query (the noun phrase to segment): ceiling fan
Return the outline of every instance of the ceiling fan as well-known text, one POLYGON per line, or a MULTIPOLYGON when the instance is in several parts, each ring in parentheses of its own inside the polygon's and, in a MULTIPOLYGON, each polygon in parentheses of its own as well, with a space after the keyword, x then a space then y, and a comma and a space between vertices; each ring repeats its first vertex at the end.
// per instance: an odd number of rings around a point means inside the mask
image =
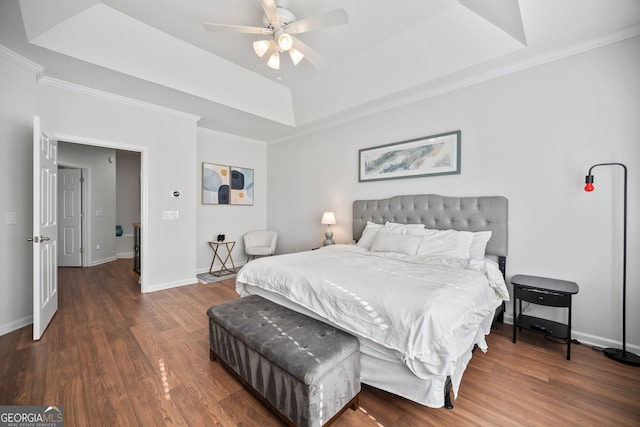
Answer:
POLYGON ((243 26, 207 23, 203 24, 204 28, 209 31, 220 32, 229 32, 255 34, 271 36, 269 39, 254 41, 253 46, 255 52, 260 58, 255 68, 256 72, 266 66, 278 70, 280 66, 280 55, 287 51, 295 66, 304 58, 318 68, 324 68, 328 63, 327 59, 293 35, 344 24, 350 22, 345 9, 338 9, 308 18, 297 20, 294 14, 288 10, 288 0, 259 0, 265 14, 263 20, 264 27, 243 26))

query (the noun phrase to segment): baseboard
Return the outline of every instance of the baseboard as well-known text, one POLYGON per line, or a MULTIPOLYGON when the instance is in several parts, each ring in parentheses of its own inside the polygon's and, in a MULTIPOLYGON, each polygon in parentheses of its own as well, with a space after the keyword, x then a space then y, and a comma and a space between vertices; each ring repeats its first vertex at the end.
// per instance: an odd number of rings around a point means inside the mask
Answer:
POLYGON ((0 325, 0 336, 7 334, 22 328, 29 325, 33 323, 33 316, 31 315, 9 322, 0 325))
MULTIPOLYGON (((622 348, 622 344, 621 342, 602 337, 584 333, 572 328, 572 334, 571 332, 572 339, 577 340, 582 344, 598 348, 622 348)), ((636 354, 640 354, 640 346, 627 343, 626 346, 626 350, 636 354)), ((504 323, 509 325, 510 328, 513 324, 513 314, 505 314, 504 319, 504 323)))
POLYGON ((145 293, 149 293, 173 288, 190 285, 199 283, 197 277, 193 277, 195 278, 164 283, 153 285, 147 285, 143 291, 145 293))
POLYGON ((121 253, 116 253, 116 258, 121 259, 128 259, 133 258, 133 252, 123 252, 121 253))
MULTIPOLYGON (((572 333, 572 338, 578 340, 580 343, 588 345, 599 348, 616 348, 621 349, 622 345, 621 341, 612 340, 610 339, 583 333, 579 331, 573 330, 572 333)), ((627 343, 626 346, 626 351, 628 351, 636 354, 640 354, 640 346, 627 343)))
MULTIPOLYGON (((196 273, 199 274, 205 273, 209 273, 209 267, 205 267, 203 268, 199 268, 196 273)), ((239 271, 246 263, 247 262, 244 262, 240 263, 234 263, 235 267, 236 267, 236 271, 239 271)), ((214 265, 214 270, 221 267, 218 265, 214 265)))
POLYGON ((118 258, 114 256, 114 257, 105 258, 105 259, 96 260, 92 261, 90 265, 91 267, 106 263, 114 261, 118 258))
MULTIPOLYGON (((197 277, 192 278, 194 279, 189 279, 171 282, 145 286, 144 293, 154 292, 173 288, 195 284, 200 283, 197 277)), ((210 272, 208 268, 207 268, 197 270, 197 274, 206 273, 210 272)), ((236 270, 239 270, 243 264, 241 265, 236 265, 236 270)))

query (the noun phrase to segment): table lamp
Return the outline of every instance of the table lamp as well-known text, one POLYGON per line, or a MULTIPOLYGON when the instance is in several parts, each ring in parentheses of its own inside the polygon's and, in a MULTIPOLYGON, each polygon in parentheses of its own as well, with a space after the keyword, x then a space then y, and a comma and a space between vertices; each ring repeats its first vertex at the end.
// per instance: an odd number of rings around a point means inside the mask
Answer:
POLYGON ((333 237, 333 233, 331 230, 330 226, 336 224, 336 220, 334 212, 330 211, 324 212, 322 217, 321 224, 328 225, 327 230, 325 233, 325 239, 323 243, 323 246, 331 245, 335 244, 333 237))

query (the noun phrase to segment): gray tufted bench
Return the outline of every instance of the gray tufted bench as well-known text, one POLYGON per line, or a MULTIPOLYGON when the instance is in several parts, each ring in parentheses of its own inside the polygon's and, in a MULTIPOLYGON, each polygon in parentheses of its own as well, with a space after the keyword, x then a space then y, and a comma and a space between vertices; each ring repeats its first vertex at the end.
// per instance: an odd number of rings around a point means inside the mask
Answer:
POLYGON ((329 424, 348 408, 357 409, 359 404, 360 380, 360 365, 359 342, 356 338, 331 326, 271 302, 259 296, 253 295, 209 308, 210 358, 214 361, 218 360, 289 425, 304 426, 319 426, 329 424))

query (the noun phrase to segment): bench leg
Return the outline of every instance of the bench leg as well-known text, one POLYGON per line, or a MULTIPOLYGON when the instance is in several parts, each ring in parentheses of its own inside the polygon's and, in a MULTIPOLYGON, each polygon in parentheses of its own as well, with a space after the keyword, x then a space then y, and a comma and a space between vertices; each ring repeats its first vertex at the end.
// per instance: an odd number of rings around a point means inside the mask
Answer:
POLYGON ((359 407, 359 395, 358 393, 350 403, 350 406, 349 406, 351 410, 356 411, 359 407))
POLYGON ((330 419, 323 424, 323 427, 327 427, 331 425, 340 415, 345 412, 348 408, 355 411, 359 408, 359 397, 360 397, 359 393, 350 401, 339 411, 330 419))

